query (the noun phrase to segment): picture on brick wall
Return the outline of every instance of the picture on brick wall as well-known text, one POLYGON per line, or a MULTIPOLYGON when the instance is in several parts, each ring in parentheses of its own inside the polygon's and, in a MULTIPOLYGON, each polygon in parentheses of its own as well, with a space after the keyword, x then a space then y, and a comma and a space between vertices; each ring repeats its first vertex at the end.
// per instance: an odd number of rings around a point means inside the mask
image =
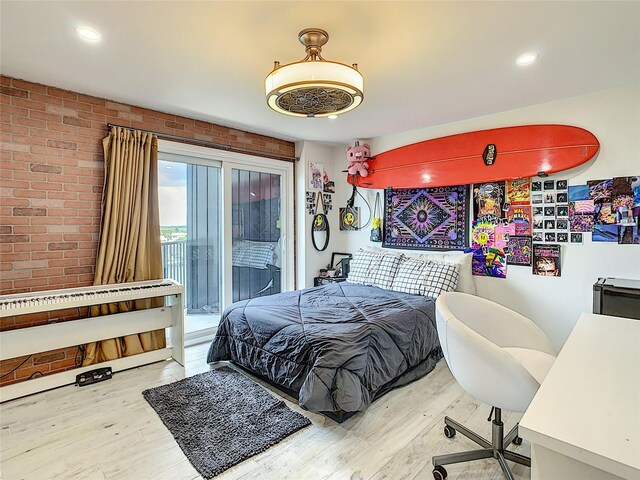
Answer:
POLYGON ((383 247, 394 248, 406 248, 439 250, 464 249, 469 240, 468 212, 469 190, 466 185, 446 187, 403 189, 387 189, 384 194, 385 212, 383 247))

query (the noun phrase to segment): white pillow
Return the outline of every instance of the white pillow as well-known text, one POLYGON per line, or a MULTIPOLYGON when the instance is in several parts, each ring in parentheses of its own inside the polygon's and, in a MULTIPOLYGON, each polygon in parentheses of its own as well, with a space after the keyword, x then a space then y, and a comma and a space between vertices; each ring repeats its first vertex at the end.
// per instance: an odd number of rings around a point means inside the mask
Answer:
POLYGON ((476 291, 472 273, 472 253, 464 253, 459 251, 431 252, 405 251, 396 253, 382 248, 371 246, 366 246, 365 250, 381 255, 386 254, 399 255, 408 258, 417 258, 429 261, 453 265, 460 265, 459 270, 458 283, 455 291, 475 295, 476 291))
POLYGON ((384 254, 382 258, 377 265, 371 265, 369 270, 371 275, 371 285, 385 289, 390 289, 396 275, 398 268, 404 257, 402 254, 398 255, 394 254, 384 254))
POLYGON ((353 283, 357 283, 365 285, 372 285, 372 267, 374 272, 383 256, 383 254, 363 249, 359 249, 353 256, 349 263, 349 272, 347 281, 353 283))

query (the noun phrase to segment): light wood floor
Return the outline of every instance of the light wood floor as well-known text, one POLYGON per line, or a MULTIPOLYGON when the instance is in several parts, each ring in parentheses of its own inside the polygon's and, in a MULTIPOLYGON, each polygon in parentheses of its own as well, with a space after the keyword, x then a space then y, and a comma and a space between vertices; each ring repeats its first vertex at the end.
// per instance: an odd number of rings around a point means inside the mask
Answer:
MULTIPOLYGON (((187 373, 175 362, 163 362, 115 374, 113 380, 83 388, 67 386, 0 405, 0 477, 5 480, 76 479, 188 480, 201 478, 190 464, 160 420, 141 395, 142 390, 209 370, 205 360, 208 345, 198 345, 187 349, 187 373)), ((489 438, 489 407, 479 403, 463 392, 453 379, 443 360, 431 374, 409 385, 391 392, 373 404, 368 411, 339 424, 320 415, 304 412, 288 397, 283 397, 292 408, 308 416, 313 423, 275 446, 216 477, 217 480, 254 479, 301 480, 432 479, 431 455, 478 448, 459 434, 452 440, 443 436, 443 418, 446 414, 489 438)), ((496 461, 486 460, 448 467, 449 479, 503 479, 496 461)), ((517 479, 530 478, 530 472, 524 467, 514 466, 514 473, 517 479)), ((520 416, 504 415, 507 430, 520 416)), ((529 455, 529 444, 525 442, 517 451, 529 455)))

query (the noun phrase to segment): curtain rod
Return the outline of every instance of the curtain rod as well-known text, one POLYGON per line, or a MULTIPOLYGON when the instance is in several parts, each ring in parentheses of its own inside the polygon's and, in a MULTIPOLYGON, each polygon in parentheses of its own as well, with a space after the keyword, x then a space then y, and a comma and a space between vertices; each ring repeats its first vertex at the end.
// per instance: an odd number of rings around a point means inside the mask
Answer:
POLYGON ((259 156, 285 160, 295 162, 299 160, 299 157, 292 157, 273 153, 269 153, 242 147, 235 147, 214 142, 164 133, 146 129, 135 128, 111 123, 107 123, 107 127, 109 128, 113 127, 138 130, 153 134, 163 139, 170 140, 178 140, 185 143, 200 145, 216 149, 242 153, 259 155, 259 156))

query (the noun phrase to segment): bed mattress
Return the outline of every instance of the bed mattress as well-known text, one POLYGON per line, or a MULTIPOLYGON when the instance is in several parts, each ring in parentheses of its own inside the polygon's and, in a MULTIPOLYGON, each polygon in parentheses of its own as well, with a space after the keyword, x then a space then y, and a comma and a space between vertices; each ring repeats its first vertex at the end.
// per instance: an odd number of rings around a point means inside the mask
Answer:
POLYGON ((346 282, 341 282, 303 290, 289 292, 237 302, 226 309, 208 354, 208 363, 228 360, 297 395, 300 406, 310 411, 325 412, 355 412, 365 410, 375 398, 393 388, 407 383, 430 372, 442 354, 439 346, 435 317, 435 299, 346 282))

